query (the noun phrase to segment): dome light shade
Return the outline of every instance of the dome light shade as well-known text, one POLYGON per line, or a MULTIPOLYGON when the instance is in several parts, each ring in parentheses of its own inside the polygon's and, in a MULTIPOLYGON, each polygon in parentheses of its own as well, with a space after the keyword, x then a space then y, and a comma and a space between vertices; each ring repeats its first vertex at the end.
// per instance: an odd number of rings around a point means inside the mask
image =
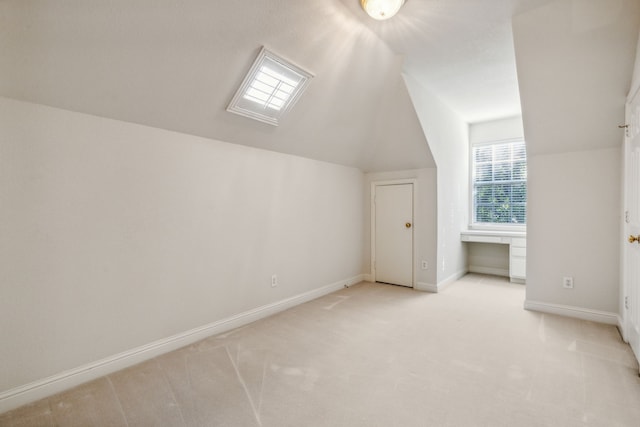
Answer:
POLYGON ((385 20, 394 16, 404 4, 405 0, 360 0, 362 8, 366 11, 368 15, 377 20, 385 20))

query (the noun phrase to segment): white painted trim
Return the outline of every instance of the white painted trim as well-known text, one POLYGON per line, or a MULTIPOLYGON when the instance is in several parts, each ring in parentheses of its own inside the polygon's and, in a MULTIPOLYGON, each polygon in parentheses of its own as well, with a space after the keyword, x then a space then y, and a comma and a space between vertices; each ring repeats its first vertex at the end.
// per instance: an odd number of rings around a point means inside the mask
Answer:
POLYGON ((375 239, 376 235, 375 230, 375 206, 376 186, 412 184, 412 240, 413 244, 412 251, 412 288, 416 287, 417 268, 416 263, 417 244, 415 236, 416 199, 417 189, 417 179, 408 178, 404 179, 377 181, 371 182, 370 193, 370 252, 371 274, 371 282, 376 282, 376 264, 375 239))
POLYGON ((434 284, 423 282, 418 282, 415 288, 417 290, 428 292, 438 293, 468 273, 466 270, 460 270, 439 283, 438 284, 434 284))
POLYGON ((506 277, 510 277, 509 269, 504 269, 489 267, 469 265, 468 270, 470 273, 474 273, 492 275, 506 277))
POLYGON ((620 333, 622 339, 625 343, 629 343, 629 341, 627 337, 625 326, 625 321, 622 316, 618 315, 617 316, 617 326, 620 333))
POLYGON ((450 285, 455 282, 459 279, 466 275, 468 271, 465 269, 463 269, 451 275, 447 278, 441 281, 437 284, 438 292, 442 291, 443 290, 450 285))
POLYGON ((621 321, 621 320, 617 313, 606 312, 602 311, 583 308, 579 307, 548 303, 541 302, 537 301, 525 300, 524 307, 527 310, 553 314, 601 323, 613 325, 618 325, 621 321))
POLYGON ((434 284, 423 282, 417 282, 415 288, 416 290, 421 291, 434 293, 438 293, 438 288, 436 284, 434 284))
POLYGON ((248 324, 309 301, 358 283, 364 280, 364 275, 360 274, 283 300, 252 309, 236 315, 190 330, 78 367, 11 389, 0 394, 0 413, 2 413, 109 374, 194 343, 208 337, 223 333, 248 324))
POLYGON ((363 278, 362 280, 366 282, 374 282, 372 274, 362 274, 363 278))

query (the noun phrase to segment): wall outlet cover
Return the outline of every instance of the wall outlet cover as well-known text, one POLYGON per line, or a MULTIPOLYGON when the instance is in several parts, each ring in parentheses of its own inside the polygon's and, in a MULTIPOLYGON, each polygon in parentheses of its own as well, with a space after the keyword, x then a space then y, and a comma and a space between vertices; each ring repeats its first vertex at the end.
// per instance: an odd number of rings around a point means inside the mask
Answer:
POLYGON ((563 277, 563 288, 569 289, 573 289, 574 285, 573 277, 563 277))

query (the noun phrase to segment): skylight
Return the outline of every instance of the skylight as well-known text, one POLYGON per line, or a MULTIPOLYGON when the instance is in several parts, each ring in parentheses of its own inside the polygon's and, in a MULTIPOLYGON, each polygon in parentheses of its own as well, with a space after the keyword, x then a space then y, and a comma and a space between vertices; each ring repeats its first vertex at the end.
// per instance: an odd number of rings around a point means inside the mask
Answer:
POLYGON ((277 126, 281 117, 292 107, 308 84, 311 74, 277 56, 263 48, 228 107, 227 111, 277 126))

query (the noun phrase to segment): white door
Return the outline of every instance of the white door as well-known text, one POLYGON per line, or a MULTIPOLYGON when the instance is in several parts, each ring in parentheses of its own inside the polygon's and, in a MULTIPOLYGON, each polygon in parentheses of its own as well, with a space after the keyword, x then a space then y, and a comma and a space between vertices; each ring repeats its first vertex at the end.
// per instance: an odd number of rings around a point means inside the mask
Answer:
POLYGON ((638 360, 640 361, 640 245, 638 241, 640 237, 640 95, 637 91, 627 106, 627 136, 624 147, 625 167, 624 182, 625 212, 623 256, 624 274, 624 336, 629 342, 638 360))
POLYGON ((380 282, 413 287, 413 184, 374 185, 374 219, 375 223, 374 234, 374 269, 375 281, 380 282))

